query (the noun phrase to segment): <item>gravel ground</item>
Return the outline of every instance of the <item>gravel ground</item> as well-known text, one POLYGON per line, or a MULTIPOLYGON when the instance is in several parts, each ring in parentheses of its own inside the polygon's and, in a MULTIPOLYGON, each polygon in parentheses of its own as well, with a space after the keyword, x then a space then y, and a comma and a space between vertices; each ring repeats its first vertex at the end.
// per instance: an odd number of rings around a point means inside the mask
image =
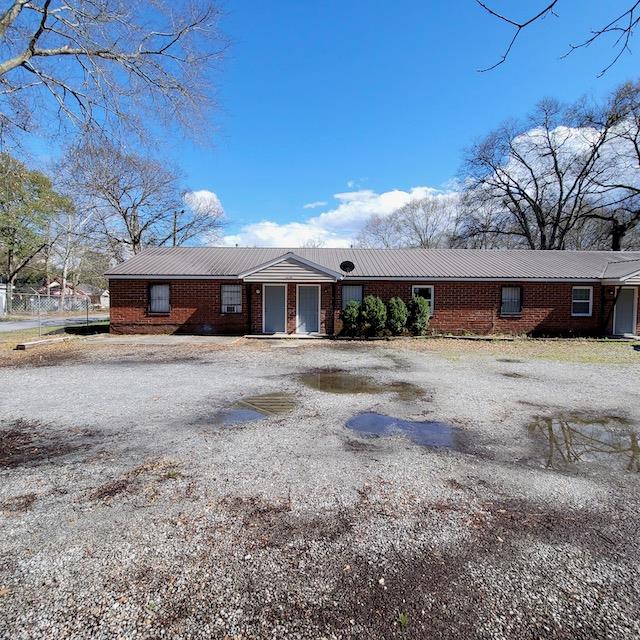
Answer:
POLYGON ((0 637, 13 639, 116 638, 617 638, 640 638, 639 453, 636 432, 640 427, 640 358, 616 365, 540 358, 510 345, 508 356, 455 343, 455 354, 415 348, 417 343, 357 343, 241 341, 233 345, 154 347, 78 344, 0 360, 0 637), (413 421, 439 421, 455 427, 452 447, 434 449, 417 445, 401 435, 372 438, 344 428, 348 419, 366 411, 413 421), (294 409, 241 425, 220 425, 219 412, 258 394, 290 393, 294 409), (365 384, 350 393, 348 375, 338 393, 305 384, 304 373, 337 369, 365 376, 365 384))

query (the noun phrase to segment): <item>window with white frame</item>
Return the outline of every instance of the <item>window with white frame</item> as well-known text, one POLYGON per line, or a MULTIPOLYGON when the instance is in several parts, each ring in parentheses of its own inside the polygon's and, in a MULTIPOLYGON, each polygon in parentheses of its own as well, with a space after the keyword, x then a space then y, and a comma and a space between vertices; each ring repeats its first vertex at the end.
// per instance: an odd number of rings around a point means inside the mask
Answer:
POLYGON ((592 316, 593 298, 593 287, 586 287, 572 287, 572 303, 571 312, 572 316, 592 316))
POLYGON ((221 309, 222 313, 242 313, 242 285, 221 285, 221 309))
POLYGON ((435 306, 434 291, 434 287, 430 285, 412 285, 412 297, 415 296, 421 297, 427 300, 429 304, 430 311, 430 315, 434 314, 435 306))
POLYGON ((522 309, 522 292, 521 287, 515 286, 507 286, 502 287, 501 296, 501 314, 506 315, 516 315, 521 313, 522 309))
POLYGON ((344 310, 350 301, 354 301, 361 304, 363 297, 363 289, 362 285, 342 285, 342 309, 344 310))
POLYGON ((152 313, 170 313, 170 284, 152 284, 149 288, 149 311, 152 313))

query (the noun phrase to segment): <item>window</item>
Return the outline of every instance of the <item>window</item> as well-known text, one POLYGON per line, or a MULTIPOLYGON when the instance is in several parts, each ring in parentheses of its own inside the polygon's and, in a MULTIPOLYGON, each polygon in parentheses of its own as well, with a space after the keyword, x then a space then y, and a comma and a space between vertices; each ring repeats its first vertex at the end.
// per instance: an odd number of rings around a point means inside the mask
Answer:
POLYGON ((152 313, 170 313, 170 284, 152 284, 149 289, 149 311, 152 313))
POLYGON ((508 315, 516 315, 522 312, 521 287, 502 287, 501 302, 501 314, 508 315))
POLYGON ((242 313, 242 285, 221 285, 221 313, 242 313))
POLYGON ((435 309, 434 291, 434 287, 430 285, 412 285, 412 296, 416 296, 425 298, 429 302, 430 310, 430 315, 432 315, 435 309))
POLYGON ((361 303, 363 298, 363 289, 362 285, 342 285, 342 309, 344 310, 349 302, 353 301, 361 303))
POLYGON ((593 287, 573 287, 572 292, 572 299, 571 316, 592 316, 593 287))

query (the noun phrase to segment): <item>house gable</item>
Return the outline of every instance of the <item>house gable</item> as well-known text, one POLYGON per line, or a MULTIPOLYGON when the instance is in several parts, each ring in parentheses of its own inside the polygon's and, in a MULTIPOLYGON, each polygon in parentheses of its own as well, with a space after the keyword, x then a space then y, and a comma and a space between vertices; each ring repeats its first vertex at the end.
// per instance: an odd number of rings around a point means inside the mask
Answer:
POLYGON ((239 276, 247 282, 335 282, 342 276, 322 266, 300 257, 292 253, 288 253, 276 259, 257 267, 253 270, 239 276))

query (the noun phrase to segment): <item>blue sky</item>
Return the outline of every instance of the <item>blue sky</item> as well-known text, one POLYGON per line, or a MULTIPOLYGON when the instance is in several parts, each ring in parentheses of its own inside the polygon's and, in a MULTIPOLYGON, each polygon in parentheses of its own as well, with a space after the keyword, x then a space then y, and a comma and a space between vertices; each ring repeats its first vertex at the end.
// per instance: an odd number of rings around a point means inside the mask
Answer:
MULTIPOLYGON (((557 18, 551 17, 525 31, 506 64, 486 74, 476 70, 496 62, 511 36, 511 29, 485 13, 473 0, 440 1, 406 0, 225 0, 222 28, 232 43, 217 79, 219 106, 208 145, 170 141, 163 153, 184 172, 186 188, 216 192, 226 212, 225 243, 292 245, 319 236, 328 244, 347 244, 370 212, 384 213, 431 188, 443 188, 458 174, 464 148, 508 117, 522 117, 542 97, 551 96, 570 102, 585 93, 601 97, 623 81, 634 77, 635 56, 626 55, 601 79, 596 75, 614 53, 608 40, 559 60, 570 42, 577 42, 629 3, 622 0, 560 0, 557 18)), ((515 17, 528 17, 542 6, 542 0, 512 2, 493 0, 489 4, 515 17)))

